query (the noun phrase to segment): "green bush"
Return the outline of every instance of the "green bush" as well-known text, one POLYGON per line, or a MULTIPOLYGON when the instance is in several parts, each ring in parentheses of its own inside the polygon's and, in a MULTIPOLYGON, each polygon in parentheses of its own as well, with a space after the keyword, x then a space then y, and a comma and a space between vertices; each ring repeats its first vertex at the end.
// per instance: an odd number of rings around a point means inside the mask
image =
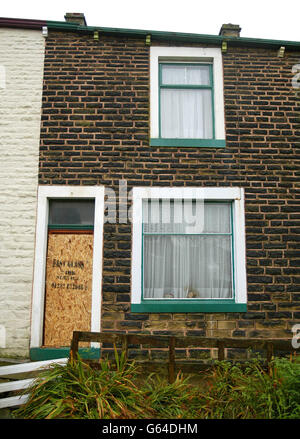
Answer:
POLYGON ((298 356, 297 361, 290 361, 284 358, 281 358, 274 360, 272 369, 274 377, 276 377, 280 384, 282 392, 284 396, 284 410, 278 413, 278 417, 285 418, 289 418, 300 419, 300 362, 298 356))
POLYGON ((142 391, 132 382, 137 374, 137 370, 133 363, 127 363, 123 355, 119 358, 116 353, 116 362, 112 363, 107 360, 99 363, 100 369, 96 371, 78 357, 77 361, 72 360, 66 366, 55 364, 48 370, 42 373, 29 390, 29 399, 27 403, 19 408, 15 413, 16 417, 41 419, 62 418, 96 419, 137 418, 144 417, 146 413, 142 391))
POLYGON ((255 359, 245 364, 239 364, 233 365, 226 361, 221 362, 217 362, 210 377, 210 387, 208 392, 200 396, 200 404, 199 417, 203 418, 218 419, 270 419, 299 418, 300 414, 300 366, 299 362, 293 362, 285 358, 273 360, 269 372, 263 368, 259 359, 255 359))
POLYGON ((158 418, 164 419, 187 418, 195 418, 197 414, 198 391, 194 386, 190 385, 187 378, 184 379, 182 375, 178 374, 174 382, 171 384, 165 379, 161 378, 157 375, 152 374, 145 382, 143 387, 143 391, 148 405, 158 418))
POLYGON ((55 364, 48 370, 42 373, 33 384, 30 389, 26 389, 25 393, 29 393, 29 401, 14 412, 15 417, 36 419, 69 418, 78 419, 157 418, 163 418, 184 417, 188 412, 193 388, 179 374, 174 383, 170 384, 164 379, 152 375, 145 381, 141 380, 138 368, 131 362, 125 361, 124 355, 119 356, 115 350, 115 361, 101 360, 99 364, 100 370, 92 368, 78 357, 77 361, 70 361, 66 366, 55 364))
POLYGON ((16 417, 40 419, 46 418, 101 419, 157 418, 164 419, 184 418, 215 419, 253 419, 258 418, 271 419, 300 418, 300 363, 283 358, 273 360, 269 372, 263 367, 258 359, 242 364, 232 364, 228 361, 216 362, 208 378, 207 390, 203 391, 199 386, 191 384, 179 373, 174 383, 170 384, 165 379, 153 374, 145 380, 133 362, 127 362, 122 354, 119 358, 115 350, 115 361, 101 360, 99 364, 99 370, 91 367, 79 358, 64 366, 56 364, 37 378, 29 390, 29 401, 14 412, 16 417))

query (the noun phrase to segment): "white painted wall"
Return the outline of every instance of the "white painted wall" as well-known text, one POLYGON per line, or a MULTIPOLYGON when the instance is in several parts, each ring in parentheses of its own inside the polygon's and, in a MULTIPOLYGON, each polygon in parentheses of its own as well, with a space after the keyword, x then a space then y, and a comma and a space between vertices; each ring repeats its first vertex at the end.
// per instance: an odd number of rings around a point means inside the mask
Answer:
POLYGON ((41 108, 44 53, 45 42, 41 31, 0 28, 0 169, 0 323, 1 333, 0 356, 29 356, 30 323, 36 210, 38 175, 38 166, 41 108))

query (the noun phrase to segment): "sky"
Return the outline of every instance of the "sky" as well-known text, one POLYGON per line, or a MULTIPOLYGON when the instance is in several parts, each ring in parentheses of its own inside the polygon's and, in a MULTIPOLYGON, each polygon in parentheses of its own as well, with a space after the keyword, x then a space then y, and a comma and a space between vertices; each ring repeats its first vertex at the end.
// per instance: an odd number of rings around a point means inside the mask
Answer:
POLYGON ((0 17, 39 19, 64 21, 65 12, 80 12, 85 14, 87 24, 93 26, 153 30, 218 35, 223 23, 239 24, 242 29, 241 36, 246 37, 285 40, 300 41, 300 0, 204 0, 104 0, 1 0, 0 5, 0 17))

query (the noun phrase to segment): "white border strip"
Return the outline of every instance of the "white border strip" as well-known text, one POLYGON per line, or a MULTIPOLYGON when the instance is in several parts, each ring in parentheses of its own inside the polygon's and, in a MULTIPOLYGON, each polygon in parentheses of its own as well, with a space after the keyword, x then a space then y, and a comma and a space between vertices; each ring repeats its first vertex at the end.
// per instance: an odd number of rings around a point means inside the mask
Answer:
POLYGON ((100 326, 102 279, 103 230, 104 214, 104 186, 39 186, 38 191, 38 198, 35 251, 34 273, 32 303, 31 330, 31 336, 30 347, 41 347, 43 338, 44 305, 45 289, 46 261, 48 226, 48 203, 49 199, 58 198, 64 198, 68 199, 77 198, 95 198, 94 238, 93 253, 93 270, 92 293, 91 331, 100 331, 100 326))
POLYGON ((0 399, 0 409, 9 407, 13 407, 18 406, 24 404, 28 401, 29 396, 27 393, 26 395, 16 396, 11 397, 3 398, 0 399))
POLYGON ((10 382, 8 382, 0 383, 0 393, 13 391, 18 390, 22 390, 29 387, 35 380, 35 378, 29 378, 31 379, 18 380, 10 382))
POLYGON ((46 369, 47 368, 53 364, 59 364, 63 365, 67 363, 68 362, 68 358, 61 358, 59 359, 49 360, 29 362, 20 364, 16 364, 7 366, 4 366, 0 367, 0 377, 2 378, 7 376, 21 374, 38 370, 46 369))

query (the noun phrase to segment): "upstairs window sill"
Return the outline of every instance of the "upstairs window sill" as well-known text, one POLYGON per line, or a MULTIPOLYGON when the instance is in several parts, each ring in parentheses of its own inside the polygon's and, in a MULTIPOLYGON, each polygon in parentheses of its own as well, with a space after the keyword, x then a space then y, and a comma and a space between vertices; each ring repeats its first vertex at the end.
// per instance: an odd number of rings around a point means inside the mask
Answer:
POLYGON ((192 147, 215 148, 226 148, 226 141, 222 139, 199 139, 185 138, 181 139, 177 138, 150 138, 150 146, 159 147, 157 146, 164 147, 192 147))

